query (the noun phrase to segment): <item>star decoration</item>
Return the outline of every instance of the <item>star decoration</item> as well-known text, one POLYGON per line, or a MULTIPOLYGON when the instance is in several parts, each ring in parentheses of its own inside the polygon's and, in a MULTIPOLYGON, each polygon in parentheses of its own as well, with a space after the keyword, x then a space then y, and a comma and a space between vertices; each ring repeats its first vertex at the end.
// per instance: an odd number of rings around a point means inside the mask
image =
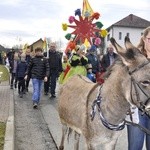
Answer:
POLYGON ((95 33, 98 32, 100 32, 100 29, 97 28, 95 23, 92 23, 92 20, 94 19, 90 19, 86 17, 84 19, 81 15, 79 18, 79 21, 75 19, 74 18, 74 23, 77 24, 73 26, 69 25, 67 26, 72 28, 75 29, 71 34, 74 34, 75 35, 75 39, 73 39, 77 42, 79 39, 80 41, 80 42, 84 43, 85 39, 88 39, 89 42, 92 43, 91 40, 91 38, 95 38, 97 37, 95 33))
POLYGON ((91 15, 87 10, 84 15, 84 16, 85 17, 81 16, 81 12, 80 9, 78 9, 75 11, 75 15, 79 16, 79 17, 78 21, 74 16, 70 16, 69 19, 68 18, 70 24, 74 23, 76 25, 72 25, 62 24, 62 26, 63 30, 67 30, 68 27, 73 28, 74 30, 73 32, 66 35, 66 39, 70 40, 71 39, 71 35, 75 35, 74 39, 73 39, 77 44, 78 40, 80 43, 84 43, 86 39, 88 40, 91 45, 92 45, 92 39, 95 38, 100 37, 98 36, 104 37, 101 34, 102 30, 103 32, 103 34, 105 34, 104 30, 103 30, 100 29, 104 26, 103 25, 101 22, 97 22, 93 23, 94 19, 99 19, 100 14, 96 12, 91 15))

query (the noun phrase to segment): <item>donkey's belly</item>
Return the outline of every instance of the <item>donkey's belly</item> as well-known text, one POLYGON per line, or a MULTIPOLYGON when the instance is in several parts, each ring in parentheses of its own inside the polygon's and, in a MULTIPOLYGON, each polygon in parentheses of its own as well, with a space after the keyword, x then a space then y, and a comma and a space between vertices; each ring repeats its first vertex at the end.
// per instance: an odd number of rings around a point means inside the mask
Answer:
POLYGON ((58 109, 60 118, 62 123, 65 124, 75 130, 80 133, 82 129, 85 125, 87 117, 87 97, 89 93, 89 92, 95 84, 89 81, 90 80, 86 81, 79 76, 75 76, 67 82, 65 83, 60 92, 59 100, 58 105, 58 109))

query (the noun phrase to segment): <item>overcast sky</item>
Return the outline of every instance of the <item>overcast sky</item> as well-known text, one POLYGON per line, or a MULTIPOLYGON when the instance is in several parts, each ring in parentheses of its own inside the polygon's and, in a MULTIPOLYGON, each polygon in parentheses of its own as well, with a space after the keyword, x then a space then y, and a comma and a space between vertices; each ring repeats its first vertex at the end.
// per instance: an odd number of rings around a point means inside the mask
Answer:
MULTIPOLYGON (((82 10, 82 6, 83 0, 1 0, 0 5, 0 44, 5 46, 6 45, 10 47, 17 44, 24 43, 32 44, 32 43, 41 38, 44 39, 44 37, 51 37, 53 41, 60 39, 67 42, 64 36, 71 31, 74 31, 71 29, 63 32, 61 25, 65 23, 69 24, 68 20, 69 16, 74 16, 74 11, 79 8, 82 10)), ((104 28, 106 28, 118 21, 122 19, 130 14, 133 14, 142 18, 150 21, 150 1, 148 0, 92 0, 88 0, 94 12, 100 12, 101 16, 98 21, 100 21, 104 24, 104 28)), ((78 17, 75 18, 78 19, 78 17)))

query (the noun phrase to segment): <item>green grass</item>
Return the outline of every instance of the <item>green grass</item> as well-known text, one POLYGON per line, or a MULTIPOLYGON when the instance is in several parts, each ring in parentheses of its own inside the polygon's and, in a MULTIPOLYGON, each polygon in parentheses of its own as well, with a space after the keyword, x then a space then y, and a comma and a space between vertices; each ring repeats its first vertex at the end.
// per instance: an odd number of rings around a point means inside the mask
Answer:
POLYGON ((3 150, 4 142, 5 134, 6 124, 2 122, 0 122, 0 150, 3 150))
POLYGON ((0 72, 2 72, 2 74, 0 80, 1 81, 8 81, 9 79, 9 73, 7 69, 4 65, 0 65, 0 72))

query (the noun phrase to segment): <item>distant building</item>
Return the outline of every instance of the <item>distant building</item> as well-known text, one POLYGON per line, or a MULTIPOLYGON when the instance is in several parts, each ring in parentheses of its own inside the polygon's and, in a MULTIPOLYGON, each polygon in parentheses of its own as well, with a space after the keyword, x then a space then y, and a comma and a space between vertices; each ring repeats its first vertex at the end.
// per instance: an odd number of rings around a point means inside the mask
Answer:
POLYGON ((111 37, 115 38, 118 43, 119 44, 124 47, 124 37, 127 36, 129 37, 132 43, 133 43, 136 47, 139 41, 143 31, 146 27, 150 26, 150 21, 144 19, 139 17, 132 14, 128 15, 128 16, 113 24, 109 27, 107 29, 108 33, 106 37, 105 36, 105 41, 106 47, 111 37))
POLYGON ((44 42, 40 37, 40 39, 34 42, 33 44, 29 45, 29 48, 32 50, 30 51, 34 51, 37 47, 39 47, 43 48, 43 44, 44 42))
POLYGON ((1 44, 0 47, 0 52, 2 52, 2 51, 6 52, 6 50, 1 44))

